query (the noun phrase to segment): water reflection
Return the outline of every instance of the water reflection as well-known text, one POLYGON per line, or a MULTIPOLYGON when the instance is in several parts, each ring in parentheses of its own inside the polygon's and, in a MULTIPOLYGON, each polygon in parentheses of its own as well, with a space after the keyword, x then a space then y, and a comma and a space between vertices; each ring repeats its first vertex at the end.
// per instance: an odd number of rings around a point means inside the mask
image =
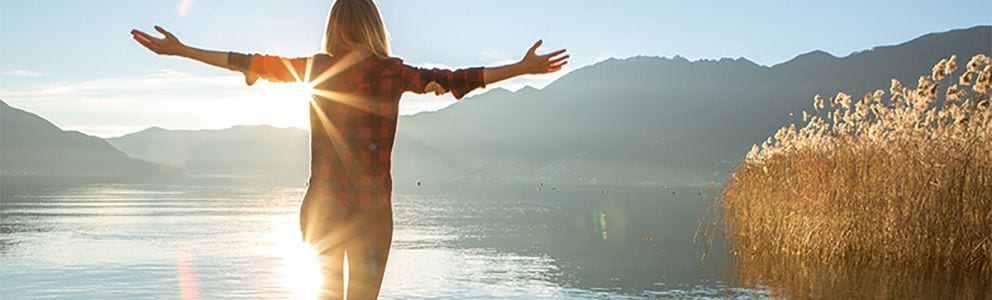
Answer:
POLYGON ((289 289, 294 297, 298 299, 315 299, 319 293, 322 279, 317 251, 311 246, 303 242, 300 238, 299 227, 296 223, 289 221, 284 218, 278 217, 272 219, 270 235, 267 239, 276 241, 274 253, 283 259, 278 268, 283 285, 289 289))
MULTIPOLYGON (((481 248, 538 257, 549 257, 557 272, 551 280, 561 286, 596 291, 606 291, 614 295, 649 295, 654 292, 675 289, 682 291, 695 289, 708 290, 711 295, 725 295, 721 280, 727 272, 725 257, 721 256, 705 261, 699 260, 703 249, 694 245, 693 240, 698 218, 708 203, 699 198, 675 195, 668 191, 650 188, 627 188, 606 194, 595 188, 560 187, 555 191, 534 192, 533 188, 483 190, 475 195, 479 200, 467 201, 463 198, 441 197, 429 192, 422 192, 422 199, 395 202, 398 218, 411 217, 407 224, 415 227, 423 223, 432 222, 448 230, 444 236, 451 239, 443 245, 450 247, 481 248), (419 210, 432 217, 423 219, 405 213, 419 210), (446 210, 440 213, 413 206, 442 207, 446 210)), ((681 195, 699 195, 692 189, 678 189, 681 195)))
POLYGON ((773 295, 791 299, 860 299, 871 298, 894 299, 992 299, 992 274, 984 274, 976 270, 961 270, 927 269, 904 266, 882 266, 857 263, 850 260, 844 261, 825 262, 805 257, 783 254, 779 255, 738 255, 736 269, 742 284, 746 286, 761 286, 768 287, 773 295))
MULTIPOLYGON (((417 188, 398 188, 394 201, 395 230, 393 247, 382 293, 384 298, 531 298, 718 297, 752 294, 756 291, 725 287, 721 280, 723 258, 699 262, 700 249, 692 244, 697 219, 705 204, 689 189, 675 193, 646 188, 612 189, 609 194, 593 188, 558 187, 537 192, 533 187, 471 188, 463 190, 417 188)), ((85 185, 16 192, 5 190, 0 203, 0 258, 1 296, 13 298, 60 297, 113 299, 194 297, 247 299, 310 298, 321 282, 312 252, 299 240, 296 221, 303 187, 232 185, 85 185)))

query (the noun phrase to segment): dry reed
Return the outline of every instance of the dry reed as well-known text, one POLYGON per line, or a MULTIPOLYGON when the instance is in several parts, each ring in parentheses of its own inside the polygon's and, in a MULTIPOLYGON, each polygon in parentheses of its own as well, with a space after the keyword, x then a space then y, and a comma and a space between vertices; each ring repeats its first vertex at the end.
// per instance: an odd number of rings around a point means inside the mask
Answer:
MULTIPOLYGON (((992 90, 992 59, 982 54, 972 57, 961 76, 953 76, 957 68, 955 56, 938 62, 929 75, 920 77, 916 89, 907 88, 894 79, 888 92, 879 89, 857 100, 843 93, 828 99, 818 96, 813 100, 814 111, 802 113, 805 124, 801 129, 793 125, 783 128, 760 146, 755 145, 739 168, 730 177, 722 195, 724 233, 736 262, 736 270, 744 284, 768 286, 780 295, 792 298, 821 298, 839 295, 828 290, 839 285, 852 274, 836 274, 836 266, 852 266, 844 269, 893 274, 932 274, 963 278, 957 282, 978 282, 970 293, 958 294, 992 298, 992 199, 992 111, 989 107, 992 90)), ((867 294, 899 296, 888 284, 874 284, 876 289, 867 294)), ((896 285, 917 284, 931 279, 909 280, 905 278, 931 278, 911 275, 895 281, 896 285)))

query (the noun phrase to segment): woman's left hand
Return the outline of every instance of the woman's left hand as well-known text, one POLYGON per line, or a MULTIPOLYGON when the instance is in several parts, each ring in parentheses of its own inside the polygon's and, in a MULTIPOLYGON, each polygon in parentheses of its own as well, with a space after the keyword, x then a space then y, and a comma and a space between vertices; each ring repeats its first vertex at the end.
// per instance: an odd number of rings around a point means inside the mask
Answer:
POLYGON ((435 81, 431 81, 426 85, 425 90, 424 88, 425 93, 430 93, 432 92, 439 96, 444 94, 448 92, 445 88, 436 82, 435 81))
POLYGON ((161 55, 181 55, 187 47, 174 35, 163 28, 159 26, 155 26, 156 30, 164 35, 164 38, 157 38, 134 28, 131 32, 132 36, 136 41, 155 53, 161 55))
POLYGON ((564 49, 555 51, 551 53, 543 55, 538 55, 536 52, 539 47, 543 44, 543 40, 538 40, 527 52, 524 57, 517 65, 521 70, 523 74, 544 74, 556 72, 562 69, 567 64, 570 57, 564 49))

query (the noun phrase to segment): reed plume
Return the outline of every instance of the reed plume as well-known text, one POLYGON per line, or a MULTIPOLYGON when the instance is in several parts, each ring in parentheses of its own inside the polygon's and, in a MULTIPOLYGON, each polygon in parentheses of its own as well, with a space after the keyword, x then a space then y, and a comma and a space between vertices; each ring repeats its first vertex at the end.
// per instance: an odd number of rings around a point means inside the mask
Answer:
MULTIPOLYGON (((835 270, 839 266, 901 274, 943 274, 976 290, 976 297, 992 297, 992 202, 992 110, 989 105, 992 86, 992 59, 982 53, 971 58, 961 76, 953 76, 957 70, 956 56, 939 61, 927 76, 920 77, 912 89, 893 79, 888 90, 873 91, 857 99, 842 92, 827 99, 818 95, 813 100, 813 111, 803 113, 804 125, 783 127, 765 143, 753 146, 742 165, 732 173, 722 193, 724 233, 744 284, 775 286, 776 281, 784 285, 779 295, 800 298, 846 297, 858 294, 835 294, 828 288, 870 282, 878 293, 896 298, 915 294, 893 292, 884 280, 865 280, 863 276, 840 276, 860 279, 852 283, 826 273, 805 278, 800 269, 835 270)), ((909 285, 916 281, 906 278, 933 278, 913 276, 894 281, 893 285, 909 285)))

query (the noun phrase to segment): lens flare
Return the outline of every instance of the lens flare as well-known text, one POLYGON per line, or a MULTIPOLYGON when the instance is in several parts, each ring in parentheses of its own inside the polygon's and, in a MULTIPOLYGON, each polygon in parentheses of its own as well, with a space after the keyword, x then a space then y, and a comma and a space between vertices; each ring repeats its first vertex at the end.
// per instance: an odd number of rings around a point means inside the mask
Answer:
POLYGON ((298 227, 292 222, 284 222, 284 219, 275 219, 273 224, 274 228, 271 239, 277 241, 276 250, 282 260, 280 271, 283 286, 291 292, 294 299, 314 299, 318 296, 323 278, 320 268, 320 261, 314 248, 301 240, 298 227))
POLYGON ((192 260, 186 252, 180 252, 178 259, 178 264, 180 299, 185 300, 195 300, 200 299, 199 285, 196 270, 192 260))
POLYGON ((188 13, 190 9, 193 4, 194 0, 182 0, 178 8, 178 12, 180 16, 186 16, 188 13))

